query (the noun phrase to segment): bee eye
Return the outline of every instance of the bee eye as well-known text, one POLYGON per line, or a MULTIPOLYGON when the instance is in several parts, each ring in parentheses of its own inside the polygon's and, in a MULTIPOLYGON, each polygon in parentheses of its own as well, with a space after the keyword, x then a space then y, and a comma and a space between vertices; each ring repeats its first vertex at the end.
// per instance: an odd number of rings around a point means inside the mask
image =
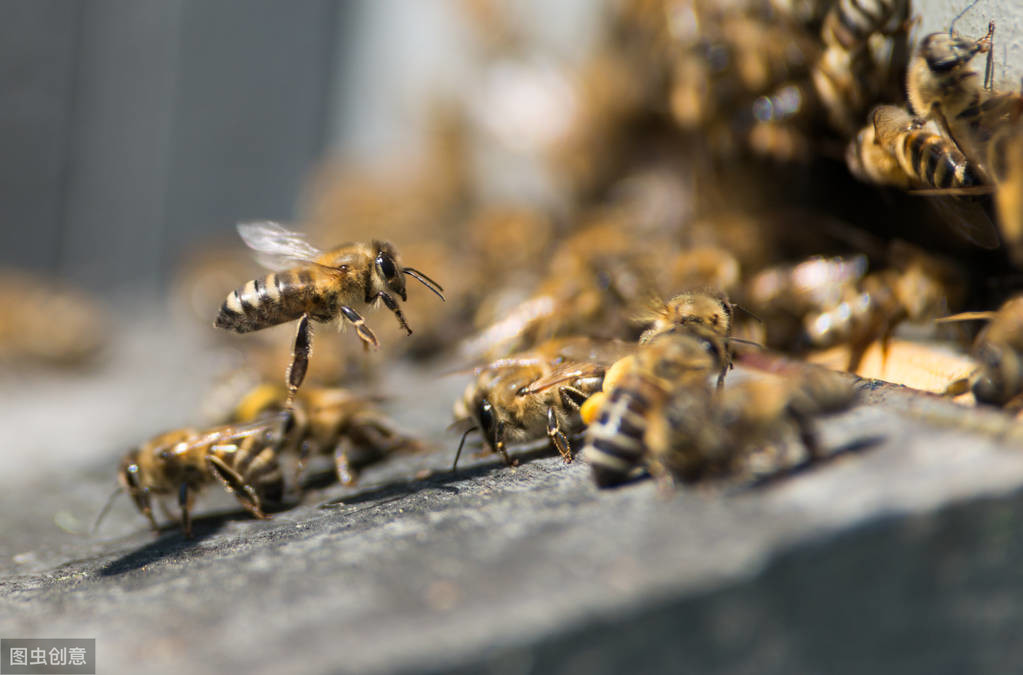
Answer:
POLYGON ((376 259, 376 264, 380 272, 385 279, 392 279, 397 276, 397 269, 395 264, 391 257, 384 254, 385 253, 379 253, 376 259))
POLYGON ((495 418, 493 408, 488 400, 484 399, 479 406, 478 413, 481 425, 485 435, 489 437, 491 434, 495 426, 495 418))

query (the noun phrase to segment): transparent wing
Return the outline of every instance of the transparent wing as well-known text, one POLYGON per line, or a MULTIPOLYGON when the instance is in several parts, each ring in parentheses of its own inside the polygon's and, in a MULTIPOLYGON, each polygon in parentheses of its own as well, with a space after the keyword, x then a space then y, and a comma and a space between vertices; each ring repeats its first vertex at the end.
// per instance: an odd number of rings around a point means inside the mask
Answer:
POLYGON ((237 225, 238 232, 245 244, 256 252, 256 260, 267 268, 278 271, 294 266, 296 262, 310 262, 323 253, 307 241, 304 234, 290 230, 278 223, 270 221, 258 221, 260 222, 242 223, 237 225))
POLYGON ((570 363, 562 364, 546 375, 530 383, 521 393, 526 394, 536 393, 565 382, 582 378, 602 376, 606 370, 606 366, 602 364, 590 363, 570 363))

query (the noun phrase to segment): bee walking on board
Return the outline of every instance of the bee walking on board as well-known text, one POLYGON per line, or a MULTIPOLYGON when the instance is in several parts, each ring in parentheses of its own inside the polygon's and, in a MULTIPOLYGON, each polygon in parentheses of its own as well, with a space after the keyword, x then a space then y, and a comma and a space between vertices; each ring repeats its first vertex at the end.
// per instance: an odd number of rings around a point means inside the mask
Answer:
POLYGON ((976 338, 973 348, 973 357, 978 363, 978 368, 971 378, 971 388, 978 402, 1004 407, 1015 410, 1023 409, 1023 296, 1016 296, 1005 302, 996 312, 967 312, 950 316, 939 320, 943 322, 975 320, 989 320, 988 324, 976 338))
POLYGON ((632 344, 615 340, 598 340, 586 338, 557 338, 538 345, 535 349, 495 361, 481 368, 454 407, 456 423, 467 420, 473 425, 464 434, 451 470, 456 468, 464 441, 469 431, 481 431, 485 444, 509 465, 513 464, 506 447, 545 439, 558 451, 566 464, 572 461, 570 437, 579 433, 583 427, 579 412, 581 404, 601 388, 606 368, 633 348, 632 344))
POLYGON ((302 382, 307 369, 313 334, 311 321, 351 323, 366 347, 379 345, 376 336, 353 306, 361 304, 372 305, 381 302, 394 313, 401 327, 411 336, 411 332, 395 296, 406 302, 405 274, 416 279, 443 300, 442 287, 417 269, 403 266, 394 247, 387 242, 349 243, 324 252, 309 244, 303 235, 271 222, 238 224, 239 234, 245 243, 257 252, 257 260, 275 271, 262 279, 252 280, 228 295, 215 321, 215 327, 240 333, 251 332, 299 319, 291 363, 286 378, 289 391, 289 406, 302 382))
MULTIPOLYGON (((298 455, 296 477, 300 478, 308 461, 316 455, 330 455, 333 459, 337 479, 345 486, 357 484, 359 473, 364 469, 399 453, 417 452, 423 449, 422 442, 398 432, 394 424, 377 407, 372 399, 341 388, 329 387, 307 387, 297 394, 290 413, 295 418, 288 430, 281 451, 295 451, 298 455)), ((234 409, 234 421, 242 423, 271 418, 286 411, 288 391, 279 385, 261 384, 249 391, 234 409)))
POLYGON ((720 335, 699 324, 660 333, 639 347, 636 353, 617 361, 606 374, 603 389, 587 400, 582 411, 583 421, 589 424, 581 454, 584 460, 590 464, 595 482, 602 488, 626 482, 642 468, 647 452, 645 436, 650 420, 661 412, 662 406, 674 391, 681 389, 704 391, 710 397, 709 376, 721 372, 727 358, 725 346, 720 335))
MULTIPOLYGON (((195 497, 205 486, 218 481, 254 516, 261 519, 270 518, 263 510, 264 501, 279 502, 284 492, 283 474, 279 465, 277 449, 283 433, 290 422, 287 416, 281 415, 248 424, 226 425, 206 430, 184 428, 157 435, 129 452, 122 460, 118 474, 121 489, 130 495, 139 511, 146 516, 154 530, 158 529, 152 506, 152 498, 177 494, 182 529, 187 537, 192 537, 191 512, 195 497)), ((106 513, 106 507, 97 521, 96 526, 106 513)))
MULTIPOLYGON (((693 481, 710 475, 750 473, 752 456, 775 441, 782 440, 787 432, 795 431, 810 461, 820 458, 822 451, 813 422, 816 416, 844 411, 854 403, 857 391, 849 379, 835 372, 821 368, 805 369, 799 375, 745 380, 714 397, 702 390, 677 389, 657 414, 652 416, 645 435, 645 444, 648 449, 647 469, 663 488, 669 487, 677 480, 693 481)), ((771 474, 784 467, 775 465, 760 468, 771 474)))

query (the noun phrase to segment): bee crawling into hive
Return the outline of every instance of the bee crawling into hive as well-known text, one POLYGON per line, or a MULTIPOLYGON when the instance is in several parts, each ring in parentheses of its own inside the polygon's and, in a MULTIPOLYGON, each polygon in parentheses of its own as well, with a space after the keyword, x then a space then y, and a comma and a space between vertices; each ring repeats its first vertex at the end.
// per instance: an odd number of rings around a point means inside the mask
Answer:
POLYGON ((400 325, 410 335, 411 331, 395 296, 407 301, 405 276, 411 276, 443 300, 442 287, 415 268, 403 266, 394 247, 387 242, 352 243, 324 252, 309 244, 303 235, 271 222, 239 224, 238 230, 244 242, 258 253, 257 258, 266 266, 277 271, 261 279, 252 280, 230 293, 220 309, 215 326, 243 334, 299 319, 291 363, 286 374, 290 403, 304 379, 312 344, 312 320, 323 322, 335 320, 351 323, 366 347, 379 345, 377 337, 352 305, 382 303, 394 313, 400 325))

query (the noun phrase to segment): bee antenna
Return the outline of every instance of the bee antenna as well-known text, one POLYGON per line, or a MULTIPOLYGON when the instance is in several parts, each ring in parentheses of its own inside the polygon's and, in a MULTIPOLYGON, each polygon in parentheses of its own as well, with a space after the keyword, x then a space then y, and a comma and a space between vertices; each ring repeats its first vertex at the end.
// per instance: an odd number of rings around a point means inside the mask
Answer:
POLYGON ((976 5, 980 0, 973 0, 955 16, 949 26, 949 35, 954 34, 954 26, 956 22, 976 5))
POLYGON ((402 272, 412 277, 421 283, 433 292, 443 301, 446 301, 442 293, 443 289, 439 284, 423 273, 413 268, 405 267, 402 272))
POLYGON ((763 320, 757 315, 747 308, 739 304, 735 303, 731 303, 731 308, 740 310, 744 313, 751 317, 759 323, 764 324, 763 320))
POLYGON ((452 467, 452 472, 456 471, 459 458, 465 441, 468 434, 474 431, 478 431, 478 427, 472 426, 464 432, 461 438, 452 467))
POLYGON ((108 498, 90 530, 90 536, 94 535, 102 521, 109 511, 113 504, 116 497, 124 491, 120 484, 108 498))

